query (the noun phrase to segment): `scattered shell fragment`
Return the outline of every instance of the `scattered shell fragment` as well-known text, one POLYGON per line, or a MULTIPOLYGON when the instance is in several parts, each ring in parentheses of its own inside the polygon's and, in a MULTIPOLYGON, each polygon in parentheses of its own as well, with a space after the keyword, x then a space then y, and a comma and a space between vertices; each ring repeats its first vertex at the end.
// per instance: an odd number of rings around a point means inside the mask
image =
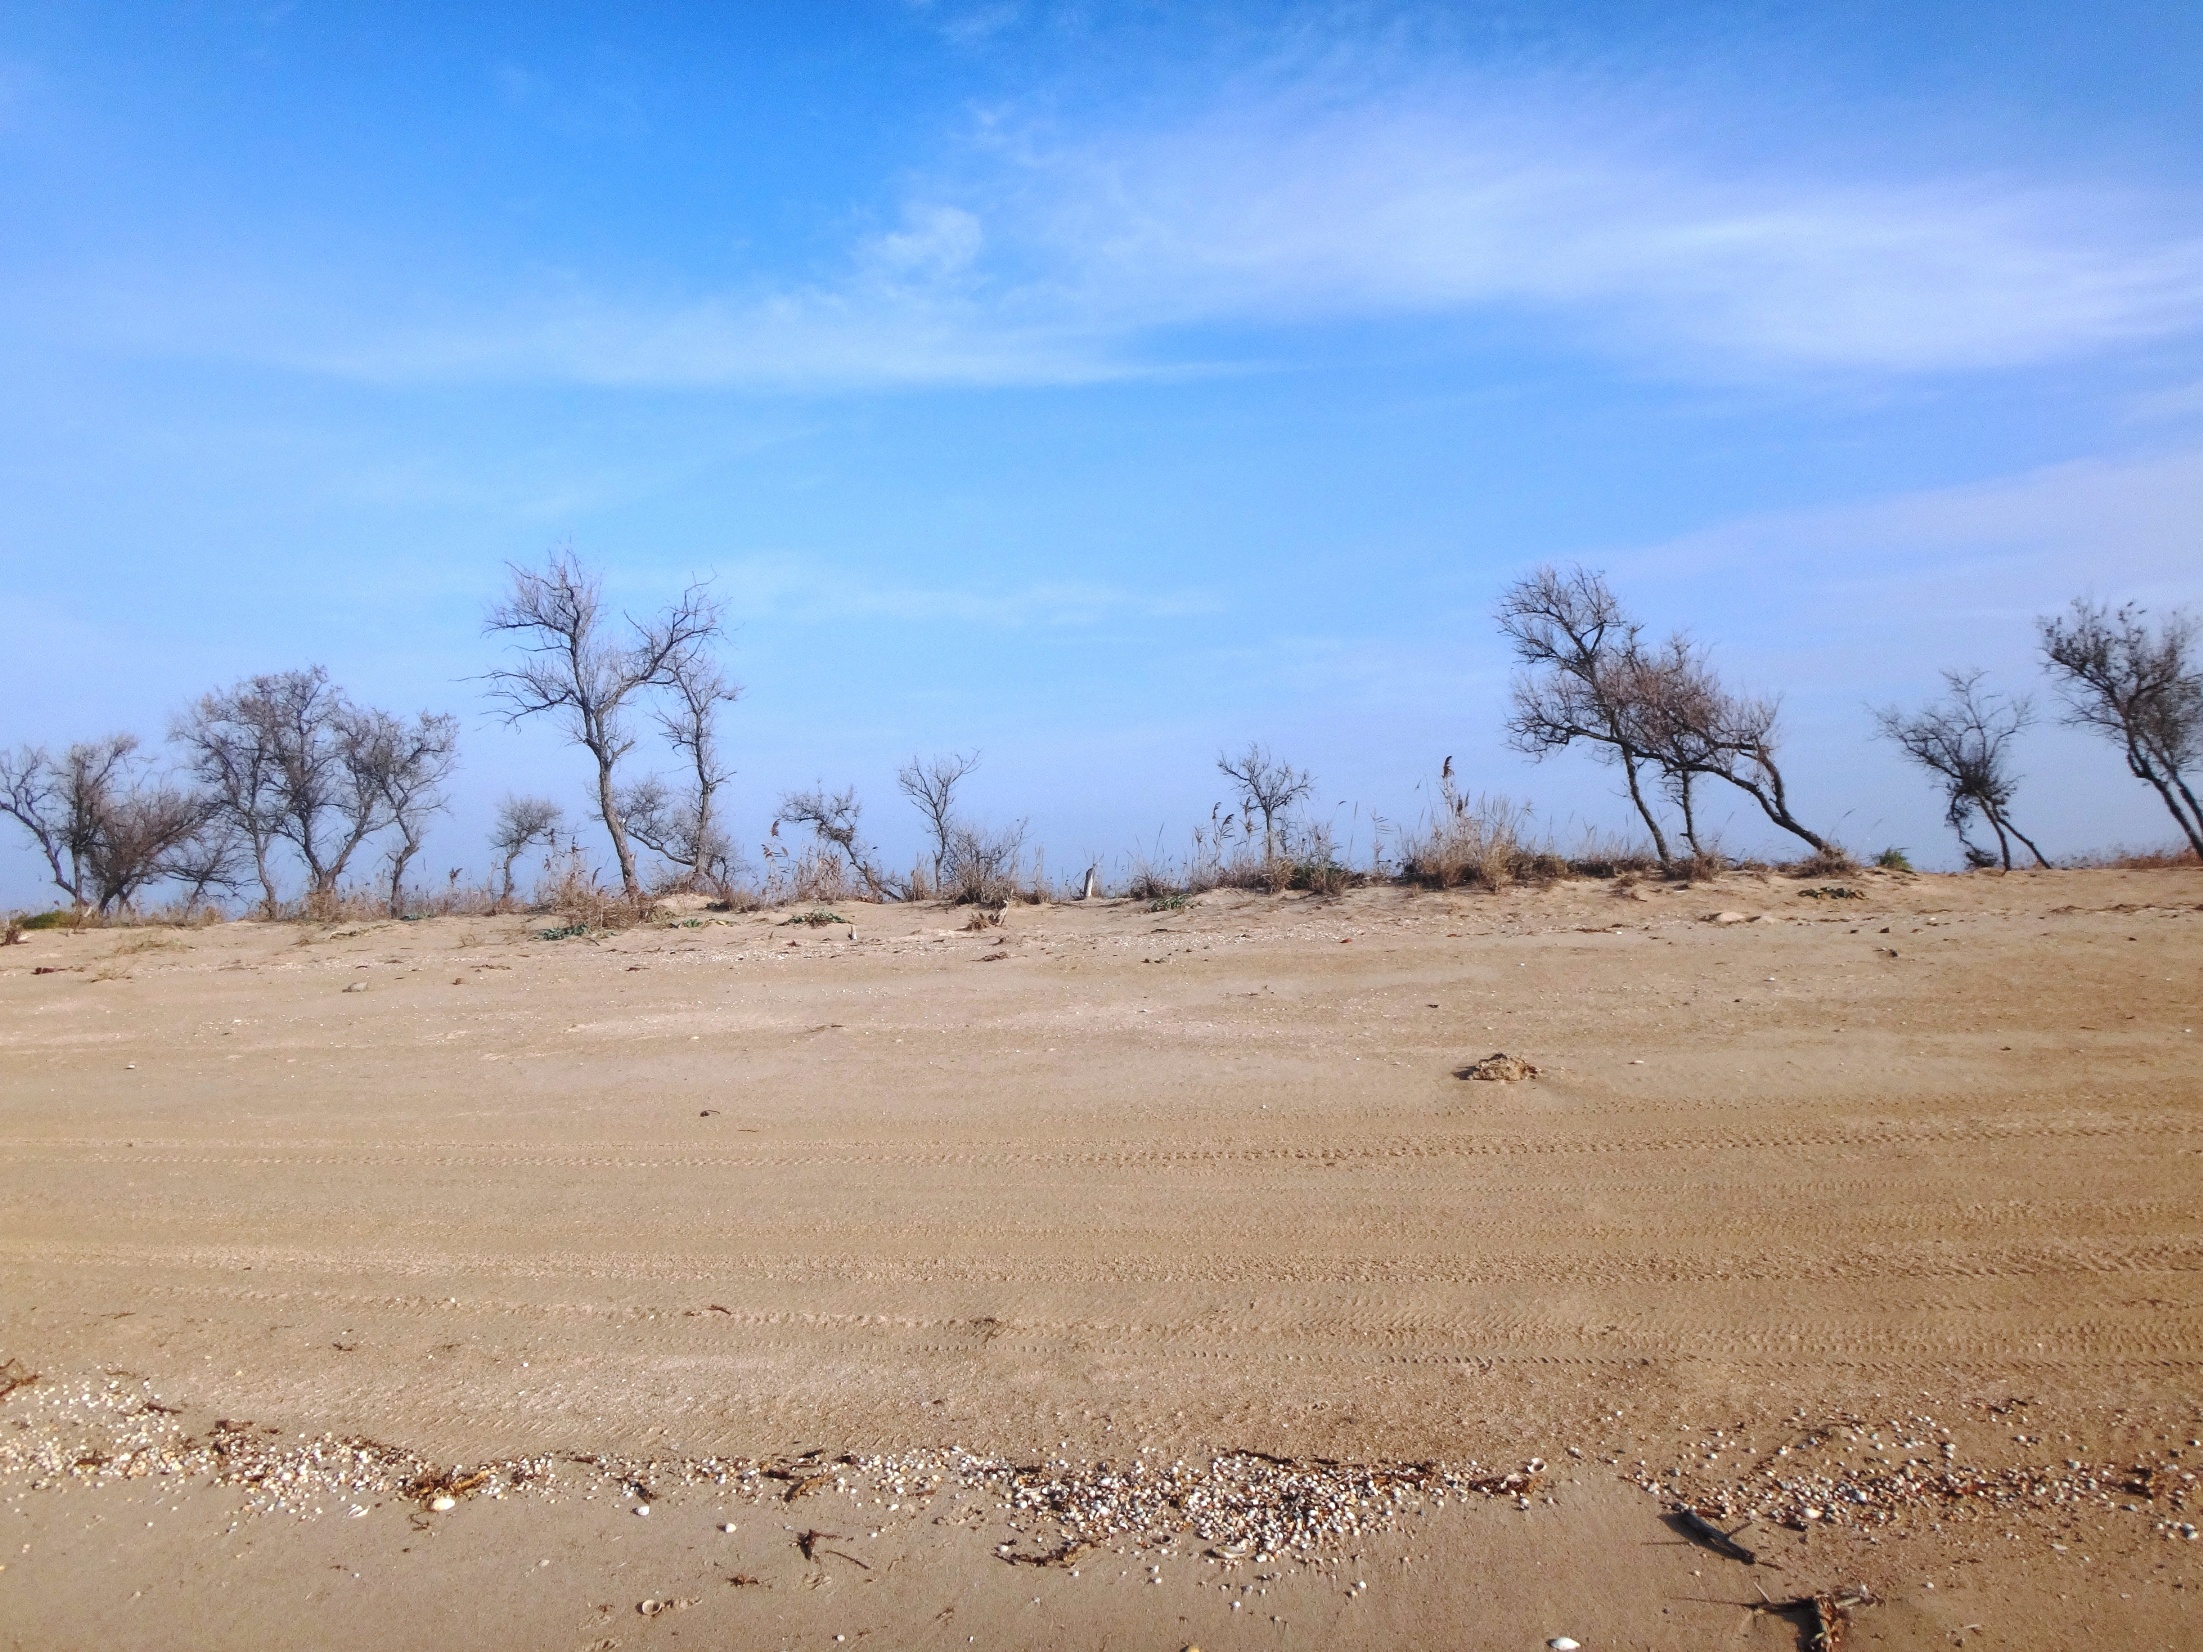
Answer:
POLYGON ((456 1499, 448 1495, 442 1495, 433 1499, 429 1505, 432 1511, 439 1512, 448 1512, 456 1507, 456 1499))
POLYGON ((367 990, 367 983, 360 981, 354 981, 346 986, 343 990, 348 993, 359 993, 367 990))
POLYGON ((1711 916, 1707 921, 1720 925, 1727 925, 1748 922, 1748 916, 1744 913, 1733 911, 1723 911, 1711 916))
POLYGON ((1578 1652, 1580 1643, 1565 1634, 1549 1639, 1546 1644, 1553 1652, 1578 1652))

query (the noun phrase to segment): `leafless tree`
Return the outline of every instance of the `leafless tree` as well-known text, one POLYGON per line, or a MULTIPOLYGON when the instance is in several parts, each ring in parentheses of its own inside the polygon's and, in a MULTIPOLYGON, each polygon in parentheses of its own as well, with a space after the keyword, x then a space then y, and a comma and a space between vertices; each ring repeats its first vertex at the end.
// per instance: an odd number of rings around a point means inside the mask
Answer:
POLYGON ((1736 693, 1723 686, 1705 650, 1679 633, 1655 651, 1634 645, 1616 671, 1617 701, 1630 742, 1656 768, 1661 784, 1683 812, 1685 834, 1695 855, 1706 853, 1695 817, 1695 780, 1708 776, 1737 787, 1757 802, 1770 821, 1825 855, 1837 852, 1828 841, 1799 821, 1790 806, 1784 778, 1777 760, 1779 701, 1736 693))
POLYGON ((2032 722, 2032 707, 2024 697, 2015 699, 1982 688, 1983 670, 1943 672, 1947 692, 1943 700, 1908 714, 1893 706, 1874 712, 1877 729, 1922 767, 1937 776, 1947 798, 1946 819, 1956 833, 1969 865, 2012 867, 2012 839, 2025 846, 2040 867, 2050 865, 2037 846, 2012 823, 2009 810, 2020 778, 2010 769, 2010 742, 2032 722), (1995 856, 1972 843, 1967 828, 1976 812, 1987 822, 1998 840, 1995 856))
MULTIPOLYGON (((229 731, 262 769, 257 791, 223 803, 240 825, 288 842, 307 870, 309 905, 322 905, 332 900, 360 844, 388 823, 386 808, 359 760, 360 751, 350 732, 358 714, 320 666, 252 677, 216 700, 237 719, 229 731)), ((264 893, 272 898, 272 882, 263 882, 264 893)))
POLYGON ((897 786, 921 812, 934 845, 933 878, 936 890, 945 889, 953 836, 957 829, 954 798, 957 787, 979 765, 980 753, 965 754, 952 753, 921 762, 916 755, 896 772, 897 786))
POLYGON ((372 820, 395 829, 399 841, 390 849, 388 910, 393 918, 404 916, 403 881, 407 867, 420 851, 427 818, 446 807, 442 789, 456 763, 458 720, 452 715, 423 712, 410 723, 385 711, 347 710, 340 725, 347 772, 361 801, 348 816, 355 823, 372 820))
POLYGON ((283 768, 279 755, 283 720, 276 715, 279 679, 263 677, 205 695, 173 724, 170 738, 184 750, 186 763, 230 831, 225 835, 234 842, 240 839, 260 888, 262 916, 273 918, 281 906, 270 857, 279 837, 283 768))
POLYGON ((500 804, 490 844, 499 858, 500 903, 510 902, 514 892, 514 865, 531 847, 555 848, 558 831, 563 821, 563 811, 557 803, 541 798, 507 796, 500 804))
POLYGON ((646 622, 625 618, 625 636, 617 636, 603 609, 601 577, 564 549, 553 552, 541 570, 511 565, 509 593, 488 615, 486 631, 507 636, 522 655, 519 664, 490 672, 491 696, 502 704, 508 724, 545 712, 558 715, 570 740, 588 751, 596 763, 598 812, 612 841, 626 895, 633 900, 642 895, 634 854, 619 805, 615 769, 635 744, 626 716, 629 700, 644 690, 674 687, 677 672, 699 659, 722 631, 721 607, 702 584, 692 584, 670 608, 646 622))
POLYGON ((2203 659, 2196 616, 2177 609, 2153 629, 2143 608, 2130 603, 2115 610, 2078 598, 2067 615, 2039 621, 2042 649, 2067 705, 2066 722, 2095 730, 2123 746, 2130 772, 2155 788, 2199 857, 2203 857, 2203 809, 2187 776, 2203 761, 2203 659))
POLYGON ((165 868, 166 876, 182 888, 186 913, 195 910, 217 892, 226 895, 241 893, 252 873, 250 849, 239 826, 206 793, 197 796, 202 812, 201 827, 169 854, 165 868))
POLYGON ((820 844, 844 860, 874 899, 885 898, 887 889, 860 837, 861 805, 852 787, 830 795, 817 783, 812 788, 784 795, 774 823, 809 827, 820 844))
POLYGON ((1627 616, 1602 575, 1577 566, 1565 571, 1546 565, 1510 586, 1500 599, 1495 615, 1522 668, 1512 689, 1513 710, 1505 725, 1510 746, 1537 760, 1582 743, 1621 766, 1628 795, 1645 824, 1661 865, 1671 863, 1668 841, 1645 790, 1645 771, 1660 769, 1635 710, 1645 667, 1640 624, 1627 616))
POLYGON ((1268 866, 1275 858, 1277 837, 1276 819, 1313 793, 1313 776, 1277 759, 1258 743, 1250 743, 1245 752, 1235 757, 1219 754, 1217 769, 1233 782, 1239 792, 1243 812, 1250 818, 1259 811, 1264 823, 1264 863, 1268 866))
POLYGON ((151 774, 134 735, 120 734, 98 741, 77 743, 56 758, 42 748, 26 747, 0 758, 0 810, 26 829, 47 861, 52 880, 77 908, 105 914, 129 906, 144 887, 172 874, 173 857, 206 826, 208 810, 200 799, 151 774))
MULTIPOLYGON (((1633 742, 1653 760, 1680 799, 1688 801, 1692 777, 1712 777, 1736 787, 1756 801, 1771 822, 1825 856, 1838 853, 1830 842, 1803 824, 1793 813, 1777 759, 1779 701, 1732 692, 1721 683, 1703 652, 1679 637, 1658 654, 1646 657, 1640 650, 1628 669, 1625 713, 1633 742)), ((1688 823, 1694 850, 1698 849, 1694 816, 1688 823)))
POLYGON ((688 762, 691 782, 678 794, 655 777, 621 793, 621 804, 630 836, 686 872, 688 881, 723 893, 731 881, 735 856, 732 843, 719 825, 715 811, 717 795, 733 772, 722 763, 717 746, 718 711, 740 699, 741 687, 727 681, 717 663, 699 651, 678 656, 668 666, 667 702, 656 715, 662 734, 688 762))

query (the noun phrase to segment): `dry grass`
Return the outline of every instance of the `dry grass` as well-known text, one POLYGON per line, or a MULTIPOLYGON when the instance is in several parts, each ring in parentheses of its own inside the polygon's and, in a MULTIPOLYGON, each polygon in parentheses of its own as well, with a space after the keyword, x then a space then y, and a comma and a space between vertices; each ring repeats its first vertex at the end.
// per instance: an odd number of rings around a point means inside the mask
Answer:
POLYGON ((2120 847, 2068 857, 2060 864, 2077 869, 2141 870, 2193 870, 2201 863, 2194 850, 2186 845, 2167 845, 2160 848, 2137 850, 2120 847))

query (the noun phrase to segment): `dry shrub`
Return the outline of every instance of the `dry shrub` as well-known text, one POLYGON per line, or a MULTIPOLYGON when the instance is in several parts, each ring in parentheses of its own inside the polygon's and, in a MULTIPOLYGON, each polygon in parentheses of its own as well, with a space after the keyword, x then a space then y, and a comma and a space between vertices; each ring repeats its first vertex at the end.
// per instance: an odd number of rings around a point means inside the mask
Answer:
POLYGON ((999 907, 1022 896, 1021 878, 1025 825, 1023 821, 999 831, 957 824, 950 828, 942 867, 941 894, 950 904, 972 904, 999 907))
POLYGON ((1442 805, 1434 819, 1426 818, 1417 831, 1400 841, 1397 870, 1402 881, 1440 890, 1477 884, 1495 890, 1526 879, 1540 880, 1566 872, 1566 864, 1550 853, 1532 848, 1527 842, 1532 816, 1527 805, 1485 795, 1467 797, 1455 791, 1449 775, 1441 780, 1442 805))
POLYGON ((794 900, 827 903, 853 898, 857 892, 852 889, 848 870, 840 857, 810 847, 798 855, 787 870, 786 878, 790 897, 794 900))
POLYGON ((1798 861, 1785 864, 1780 868, 1783 874, 1792 878, 1804 880, 1843 876, 1857 873, 1860 869, 1856 860, 1839 846, 1831 844, 1828 848, 1798 861))
POLYGON ((626 928, 646 919, 650 903, 647 897, 631 898, 602 884, 596 873, 576 854, 561 867, 547 869, 536 890, 532 910, 567 919, 560 927, 607 930, 626 928))

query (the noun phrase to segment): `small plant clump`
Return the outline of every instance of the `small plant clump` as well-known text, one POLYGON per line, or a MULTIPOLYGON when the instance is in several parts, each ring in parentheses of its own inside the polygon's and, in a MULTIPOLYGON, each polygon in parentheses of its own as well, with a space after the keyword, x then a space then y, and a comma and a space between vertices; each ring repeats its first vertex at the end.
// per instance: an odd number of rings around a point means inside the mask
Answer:
POLYGON ((547 941, 555 941, 573 938, 586 938, 590 933, 590 927, 585 921, 547 928, 538 931, 538 938, 547 941))
POLYGON ((819 928, 834 926, 848 926, 851 920, 829 909, 822 907, 784 919, 782 927, 798 925, 819 928))
POLYGON ((1874 864, 1877 868, 1894 871, 1911 872, 1915 870, 1904 848, 1895 846, 1885 847, 1875 858, 1874 864))

